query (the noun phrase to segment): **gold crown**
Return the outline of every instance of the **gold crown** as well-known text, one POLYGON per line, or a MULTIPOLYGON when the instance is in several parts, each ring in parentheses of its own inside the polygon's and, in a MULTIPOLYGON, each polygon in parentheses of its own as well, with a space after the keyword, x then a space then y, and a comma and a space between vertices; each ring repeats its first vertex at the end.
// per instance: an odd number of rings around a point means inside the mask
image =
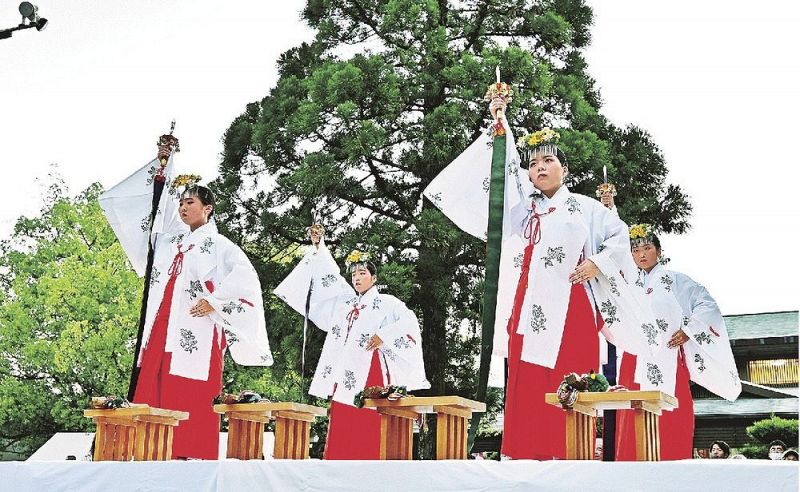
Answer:
POLYGON ((560 134, 554 130, 548 127, 546 127, 540 130, 524 136, 519 140, 518 145, 521 148, 534 148, 543 145, 557 145, 560 138, 560 134))
POLYGON ((363 263, 370 261, 371 257, 369 253, 358 250, 354 250, 346 257, 346 265, 350 266, 354 264, 363 263))
POLYGON ((190 187, 196 185, 202 179, 201 176, 193 174, 183 174, 175 177, 170 185, 174 188, 182 187, 183 186, 190 187))
POLYGON ((652 237, 654 234, 654 230, 651 224, 642 223, 644 224, 637 224, 629 228, 629 236, 631 240, 638 239, 646 239, 652 237))

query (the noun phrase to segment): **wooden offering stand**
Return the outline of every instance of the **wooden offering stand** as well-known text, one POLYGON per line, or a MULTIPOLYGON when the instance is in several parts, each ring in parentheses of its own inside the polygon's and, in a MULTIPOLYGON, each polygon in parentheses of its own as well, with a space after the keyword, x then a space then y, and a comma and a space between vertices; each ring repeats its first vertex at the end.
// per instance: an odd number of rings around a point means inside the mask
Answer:
POLYGON ((222 404, 214 405, 214 411, 225 415, 229 421, 227 451, 227 458, 233 458, 242 460, 263 459, 263 443, 264 425, 272 419, 276 420, 273 458, 278 459, 309 459, 310 424, 318 417, 326 415, 326 408, 291 402, 259 402, 254 403, 222 404))
POLYGON ((437 413, 437 460, 467 458, 467 443, 468 421, 474 412, 485 412, 485 403, 479 402, 456 396, 440 396, 436 397, 409 397, 391 401, 387 399, 364 399, 364 408, 374 408, 381 416, 381 435, 380 460, 412 460, 413 422, 420 414, 437 413))
MULTIPOLYGON (((660 391, 619 391, 617 392, 580 392, 573 408, 564 408, 567 414, 566 429, 566 458, 574 460, 594 460, 595 420, 598 412, 605 410, 632 410, 634 414, 636 445, 636 461, 660 461, 659 417, 663 410, 678 408, 678 402, 676 398, 660 391)), ((556 393, 547 393, 544 398, 547 403, 562 408, 556 393)))
POLYGON ((151 407, 147 405, 132 404, 128 407, 109 409, 84 409, 84 416, 92 419, 97 426, 93 461, 167 461, 172 459, 172 449, 173 429, 182 420, 188 419, 190 413, 151 407))

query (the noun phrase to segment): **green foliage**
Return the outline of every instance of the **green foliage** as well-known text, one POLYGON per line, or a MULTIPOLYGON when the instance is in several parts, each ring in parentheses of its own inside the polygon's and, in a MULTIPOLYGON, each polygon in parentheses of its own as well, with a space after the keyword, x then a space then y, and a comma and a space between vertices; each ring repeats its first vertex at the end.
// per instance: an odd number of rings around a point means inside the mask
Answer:
POLYGON ((754 442, 743 447, 738 451, 749 458, 762 459, 767 457, 769 450, 769 443, 775 440, 781 440, 790 448, 796 448, 798 444, 798 419, 786 419, 773 415, 769 418, 758 421, 746 428, 746 433, 754 442))
MULTIPOLYGON (((489 125, 489 115, 482 97, 498 63, 516 92, 507 116, 517 132, 548 126, 564 128, 563 145, 570 160, 569 186, 576 192, 593 196, 605 164, 620 193, 617 200, 622 217, 629 222, 649 221, 665 232, 685 232, 691 207, 680 189, 665 182, 667 170, 663 157, 647 132, 635 127, 617 128, 600 114, 600 98, 581 51, 589 44, 592 12, 583 0, 476 0, 461 2, 422 0, 374 0, 368 1, 308 0, 302 16, 317 33, 314 40, 285 52, 278 61, 280 80, 260 102, 250 104, 226 131, 220 177, 214 185, 222 211, 227 212, 226 233, 243 241, 252 258, 267 265, 259 269, 265 293, 269 293, 292 268, 292 262, 269 262, 272 257, 307 241, 305 227, 318 220, 326 226, 334 255, 341 259, 354 247, 367 245, 381 254, 380 282, 416 311, 422 325, 425 363, 434 394, 474 394, 485 245, 461 232, 420 194, 430 181, 489 125)), ((280 303, 268 302, 270 337, 277 342, 275 380, 288 370, 299 371, 300 318, 280 303)), ((312 373, 323 340, 316 329, 309 342, 306 376, 312 373)))
POLYGON ((19 218, 10 239, 3 241, 0 251, 0 419, 0 442, 27 454, 57 431, 89 431, 92 423, 81 414, 93 395, 125 395, 132 361, 132 343, 138 320, 142 283, 130 269, 125 256, 108 225, 97 202, 101 189, 96 183, 75 198, 67 198, 64 185, 56 180, 50 188, 41 215, 34 218, 19 218))
POLYGON ((747 427, 746 431, 749 437, 755 441, 764 444, 768 444, 774 440, 781 440, 789 447, 797 447, 798 443, 798 419, 785 419, 773 415, 768 419, 761 420, 756 422, 751 426, 747 427))

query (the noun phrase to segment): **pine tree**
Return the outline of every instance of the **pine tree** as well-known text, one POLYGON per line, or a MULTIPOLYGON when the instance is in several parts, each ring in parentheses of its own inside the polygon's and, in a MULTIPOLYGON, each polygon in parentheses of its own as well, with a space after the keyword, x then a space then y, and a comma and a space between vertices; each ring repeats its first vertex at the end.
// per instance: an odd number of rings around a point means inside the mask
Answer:
MULTIPOLYGON (((485 246, 455 228, 421 193, 429 182, 489 125, 489 114, 483 96, 497 65, 517 91, 507 115, 516 132, 548 126, 563 128, 561 143, 570 161, 569 187, 574 191, 592 196, 605 164, 619 189, 618 204, 623 219, 630 222, 651 221, 662 231, 685 232, 691 207, 679 187, 665 184, 665 160, 647 132, 633 126, 618 129, 600 114, 601 100, 581 51, 590 42, 591 10, 582 0, 497 0, 493 1, 397 0, 308 0, 302 18, 317 32, 313 41, 285 52, 278 61, 280 79, 263 100, 250 104, 226 131, 219 180, 215 183, 228 235, 240 240, 251 255, 267 260, 260 272, 266 295, 288 273, 293 261, 277 261, 307 240, 305 228, 315 221, 322 221, 335 254, 341 259, 353 248, 367 246, 380 257, 380 282, 417 312, 421 323, 426 367, 434 394, 474 395, 485 246)), ((295 371, 299 368, 300 320, 278 301, 267 303, 270 335, 286 358, 276 357, 275 371, 295 371)), ((315 330, 306 369, 313 370, 322 335, 315 330)))

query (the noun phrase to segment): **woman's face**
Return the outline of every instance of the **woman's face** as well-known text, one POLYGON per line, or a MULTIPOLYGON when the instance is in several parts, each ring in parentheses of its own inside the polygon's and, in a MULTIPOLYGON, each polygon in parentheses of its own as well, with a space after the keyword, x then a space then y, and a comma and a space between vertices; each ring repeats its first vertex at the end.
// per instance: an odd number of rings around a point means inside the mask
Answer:
POLYGON ((529 177, 535 188, 536 188, 549 197, 556 192, 562 183, 564 175, 564 168, 556 156, 550 153, 536 153, 530 162, 529 169, 529 177))
POLYGON ((377 276, 371 274, 365 266, 358 266, 352 271, 351 275, 352 285, 358 294, 362 294, 371 288, 375 283, 377 279, 377 276))
POLYGON ((182 221, 189 226, 193 230, 207 223, 209 214, 211 213, 212 207, 211 205, 204 205, 198 197, 194 196, 188 196, 180 199, 179 213, 182 221))
POLYGON ((654 267, 657 264, 660 251, 651 243, 647 243, 642 245, 637 246, 632 249, 632 254, 634 261, 638 267, 649 273, 654 267))

